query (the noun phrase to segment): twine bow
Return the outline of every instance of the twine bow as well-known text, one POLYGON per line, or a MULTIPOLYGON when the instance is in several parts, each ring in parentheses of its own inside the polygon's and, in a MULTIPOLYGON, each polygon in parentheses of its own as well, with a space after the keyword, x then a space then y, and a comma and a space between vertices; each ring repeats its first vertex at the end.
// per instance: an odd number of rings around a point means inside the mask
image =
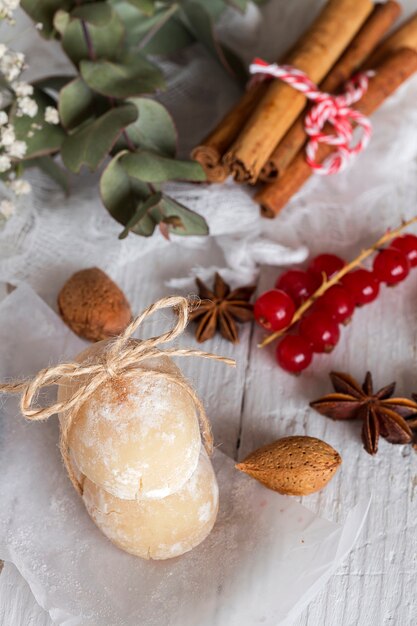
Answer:
POLYGON ((81 407, 103 383, 114 377, 137 376, 153 378, 159 377, 172 382, 186 391, 194 401, 198 413, 202 435, 208 453, 212 453, 213 441, 209 419, 201 402, 191 386, 181 374, 171 374, 141 367, 141 361, 161 356, 199 357, 213 360, 234 366, 235 360, 196 349, 158 347, 175 339, 183 333, 189 321, 190 302, 185 297, 174 296, 161 299, 147 308, 133 320, 123 333, 111 341, 103 354, 82 363, 72 362, 49 367, 41 370, 31 381, 17 381, 0 385, 0 393, 21 393, 20 408, 23 415, 31 421, 45 420, 57 413, 62 414, 60 441, 60 451, 69 477, 76 490, 82 495, 82 486, 76 476, 70 460, 68 441, 70 431, 81 407), (157 311, 166 308, 172 308, 179 314, 176 324, 166 333, 138 342, 130 340, 132 336, 145 320, 157 311), (42 389, 54 385, 62 385, 69 381, 83 377, 87 380, 68 399, 45 406, 35 407, 36 398, 42 389))
POLYGON ((269 65, 261 59, 255 59, 248 69, 256 78, 259 74, 280 79, 305 95, 307 99, 311 100, 315 103, 306 115, 304 121, 305 131, 310 138, 306 146, 306 160, 315 173, 323 175, 335 174, 345 169, 351 159, 358 155, 368 145, 372 132, 371 122, 367 117, 358 111, 351 108, 354 103, 360 100, 368 88, 369 78, 374 72, 361 72, 350 79, 345 85, 345 93, 338 95, 333 95, 320 91, 319 87, 303 72, 291 66, 274 64, 269 65), (323 163, 319 163, 315 160, 318 148, 321 143, 338 147, 323 163), (326 123, 331 124, 336 131, 332 134, 322 132, 326 123), (361 130, 361 134, 354 143, 354 131, 358 126, 361 130))

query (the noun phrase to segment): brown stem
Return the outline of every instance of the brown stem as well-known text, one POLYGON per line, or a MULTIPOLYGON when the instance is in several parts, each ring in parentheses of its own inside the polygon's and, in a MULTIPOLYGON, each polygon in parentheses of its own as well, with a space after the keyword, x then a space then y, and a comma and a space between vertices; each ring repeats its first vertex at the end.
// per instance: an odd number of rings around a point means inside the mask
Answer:
MULTIPOLYGON (((131 152, 135 152, 136 148, 134 144, 128 135, 126 131, 126 129, 122 130, 122 135, 125 141, 128 148, 131 152)), ((116 103, 114 98, 112 97, 107 97, 108 100, 112 108, 116 108, 116 103)))
POLYGON ((135 152, 136 150, 136 148, 134 144, 128 135, 126 131, 127 130, 123 130, 122 135, 126 143, 128 148, 131 152, 135 152))
POLYGON ((269 335, 257 346, 262 348, 269 344, 287 332, 304 314, 313 304, 324 293, 332 286, 339 282, 341 278, 352 270, 352 269, 361 265, 361 262, 386 243, 394 238, 403 230, 413 223, 417 222, 417 215, 409 220, 404 222, 394 230, 389 230, 370 247, 362 251, 355 259, 345 266, 330 279, 325 279, 321 286, 298 308, 293 317, 291 323, 285 328, 269 335))
POLYGON ((89 58, 94 61, 96 60, 96 56, 93 45, 91 37, 85 21, 84 20, 80 20, 84 37, 87 47, 89 58))

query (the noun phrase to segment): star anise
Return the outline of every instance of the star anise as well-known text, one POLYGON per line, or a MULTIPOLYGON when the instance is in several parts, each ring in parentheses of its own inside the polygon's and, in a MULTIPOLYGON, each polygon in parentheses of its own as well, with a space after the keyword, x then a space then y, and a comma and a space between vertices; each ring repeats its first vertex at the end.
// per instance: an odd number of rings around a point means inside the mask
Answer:
MULTIPOLYGON (((413 433, 413 447, 417 452, 417 412, 413 415, 408 418, 407 419, 407 423, 413 433)), ((413 392, 412 397, 412 398, 417 404, 417 394, 413 392)))
POLYGON ((198 278, 196 279, 201 303, 190 315, 191 319, 197 322, 196 337, 199 342, 203 342, 213 337, 218 329, 222 336, 233 343, 239 343, 237 322, 247 322, 253 319, 253 305, 249 302, 256 286, 244 286, 231 291, 229 285, 216 272, 212 291, 198 278))
POLYGON ((404 397, 392 398, 395 388, 395 383, 391 383, 374 393, 371 373, 367 372, 364 382, 362 386, 348 374, 335 372, 331 372, 330 376, 335 392, 327 395, 311 403, 310 406, 322 414, 336 420, 345 420, 358 418, 363 420, 362 437, 366 451, 370 454, 377 453, 379 436, 383 437, 389 442, 402 444, 409 443, 412 439, 412 432, 410 426, 404 418, 417 413, 417 403, 404 397))

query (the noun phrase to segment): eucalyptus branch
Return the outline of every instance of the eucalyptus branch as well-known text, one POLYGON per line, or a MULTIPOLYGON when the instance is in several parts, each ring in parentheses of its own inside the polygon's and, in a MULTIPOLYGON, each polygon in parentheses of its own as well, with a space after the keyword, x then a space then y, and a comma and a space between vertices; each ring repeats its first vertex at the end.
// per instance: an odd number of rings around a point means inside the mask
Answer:
MULTIPOLYGON (((92 40, 89 31, 88 26, 85 20, 81 20, 81 24, 85 41, 86 43, 90 60, 96 60, 96 56, 92 40)), ((134 152, 136 148, 135 146, 129 137, 125 129, 122 131, 122 135, 130 151, 134 152)), ((114 108, 116 107, 115 100, 112 96, 107 98, 109 102, 111 107, 114 108)))
MULTIPOLYGON (((95 171, 101 168, 100 193, 104 205, 112 217, 125 227, 124 235, 130 232, 149 237, 159 225, 166 234, 207 235, 208 227, 203 217, 163 193, 163 184, 169 181, 205 181, 206 177, 200 163, 177 159, 178 133, 170 113, 152 95, 165 88, 163 71, 153 58, 149 59, 144 49, 152 42, 152 50, 157 56, 170 54, 200 39, 207 52, 228 68, 213 23, 233 0, 218 0, 214 3, 189 2, 166 0, 127 1, 104 0, 93 2, 78 0, 55 0, 45 3, 38 0, 21 0, 21 6, 37 25, 41 24, 41 36, 57 39, 78 73, 70 79, 61 75, 32 85, 34 102, 30 112, 35 115, 35 105, 40 109, 32 124, 14 114, 13 123, 18 130, 17 139, 27 142, 27 152, 21 150, 17 158, 27 167, 39 167, 66 189, 66 172, 53 159, 58 153, 65 168, 76 175, 84 168, 95 171)), ((9 155, 4 155, 0 167, 9 167, 9 155)), ((239 0, 239 9, 245 8, 247 0, 239 0)), ((23 102, 29 108, 28 99, 23 102)))

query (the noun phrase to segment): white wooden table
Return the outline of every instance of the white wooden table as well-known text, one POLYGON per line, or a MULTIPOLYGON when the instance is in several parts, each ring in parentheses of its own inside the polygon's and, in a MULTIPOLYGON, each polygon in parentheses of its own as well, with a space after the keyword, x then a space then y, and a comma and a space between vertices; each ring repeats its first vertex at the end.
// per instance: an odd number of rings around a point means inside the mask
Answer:
MULTIPOLYGON (((396 378, 399 393, 417 391, 416 362, 417 332, 417 271, 405 283, 394 289, 385 289, 377 302, 356 312, 352 324, 343 330, 340 344, 331 355, 317 358, 313 367, 301 377, 291 377, 279 370, 274 362, 272 351, 260 351, 256 345, 262 333, 250 325, 241 328, 241 343, 235 348, 218 337, 203 346, 211 351, 235 357, 239 363, 236 370, 220 367, 215 363, 199 360, 182 360, 181 365, 185 374, 191 378, 204 401, 213 422, 216 441, 226 453, 240 459, 253 449, 280 436, 291 434, 306 434, 323 438, 339 450, 343 458, 342 469, 322 493, 301 499, 306 506, 335 521, 341 520, 362 493, 372 493, 373 499, 366 526, 354 550, 326 587, 297 620, 296 626, 411 626, 417 623, 417 606, 414 595, 417 572, 417 492, 417 455, 410 447, 394 446, 381 440, 379 454, 372 458, 362 448, 359 422, 336 423, 313 412, 308 406, 309 401, 330 390, 328 372, 333 369, 344 370, 362 379, 368 367, 373 372, 376 384, 381 386, 396 378)), ((214 254, 180 251, 174 244, 167 252, 150 255, 144 263, 131 265, 114 277, 129 297, 135 311, 168 293, 163 281, 180 274, 197 261, 202 264, 208 263, 214 254)), ((49 617, 35 605, 27 586, 17 573, 6 567, 0 575, 0 626, 45 626, 51 624, 49 617)), ((51 305, 59 288, 49 274, 47 282, 39 290, 51 305)), ((263 269, 258 290, 263 291, 272 284, 276 270, 263 269)), ((194 344, 191 332, 188 344, 194 344)))

